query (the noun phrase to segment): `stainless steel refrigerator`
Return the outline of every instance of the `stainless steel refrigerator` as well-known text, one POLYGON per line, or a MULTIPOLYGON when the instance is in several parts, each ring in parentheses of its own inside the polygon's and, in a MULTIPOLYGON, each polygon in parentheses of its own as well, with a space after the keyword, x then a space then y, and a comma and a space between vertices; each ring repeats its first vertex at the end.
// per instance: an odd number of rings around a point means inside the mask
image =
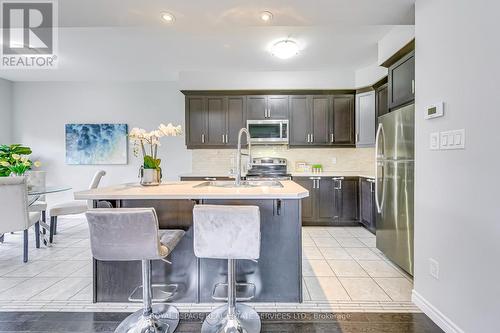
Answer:
POLYGON ((381 251, 391 260, 407 272, 413 276, 414 250, 414 104, 393 111, 378 118, 378 125, 376 137, 376 167, 375 198, 377 214, 376 227, 376 246, 381 251))

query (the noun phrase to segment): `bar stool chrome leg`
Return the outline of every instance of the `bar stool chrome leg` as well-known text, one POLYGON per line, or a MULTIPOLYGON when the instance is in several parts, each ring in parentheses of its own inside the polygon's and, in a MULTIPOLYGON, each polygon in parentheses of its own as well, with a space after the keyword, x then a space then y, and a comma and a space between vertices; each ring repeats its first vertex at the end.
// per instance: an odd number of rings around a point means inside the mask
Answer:
POLYGON ((257 312, 251 307, 240 303, 236 303, 236 288, 235 265, 235 259, 228 259, 228 303, 212 311, 206 318, 203 323, 201 333, 256 333, 260 332, 261 326, 260 318, 257 312))
POLYGON ((173 333, 179 324, 179 312, 177 308, 171 305, 165 304, 152 304, 151 268, 151 260, 142 260, 143 300, 143 309, 137 311, 129 316, 116 328, 115 333, 173 333))

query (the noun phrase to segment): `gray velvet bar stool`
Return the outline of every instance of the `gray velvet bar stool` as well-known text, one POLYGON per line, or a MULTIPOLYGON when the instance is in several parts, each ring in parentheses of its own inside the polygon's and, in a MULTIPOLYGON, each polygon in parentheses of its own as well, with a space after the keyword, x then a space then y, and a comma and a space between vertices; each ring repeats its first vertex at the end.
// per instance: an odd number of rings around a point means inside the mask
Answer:
POLYGON ((194 232, 194 251, 196 256, 200 258, 228 259, 228 289, 227 304, 217 308, 208 315, 203 323, 201 332, 219 332, 230 333, 244 332, 249 333, 260 332, 261 324, 259 315, 252 307, 236 302, 236 260, 240 259, 255 260, 260 257, 260 207, 253 206, 196 205, 193 210, 194 232))
POLYGON ((154 300, 160 302, 167 301, 173 294, 169 292, 164 292, 167 298, 152 300, 153 287, 162 288, 170 285, 151 285, 151 260, 164 260, 173 250, 184 235, 184 230, 159 230, 157 215, 153 208, 120 208, 118 209, 95 209, 85 212, 89 224, 91 248, 94 258, 103 261, 127 261, 142 260, 142 300, 144 307, 126 318, 117 328, 115 332, 120 333, 131 332, 154 333, 174 332, 179 322, 179 314, 178 309, 171 305, 165 304, 152 304, 154 300))

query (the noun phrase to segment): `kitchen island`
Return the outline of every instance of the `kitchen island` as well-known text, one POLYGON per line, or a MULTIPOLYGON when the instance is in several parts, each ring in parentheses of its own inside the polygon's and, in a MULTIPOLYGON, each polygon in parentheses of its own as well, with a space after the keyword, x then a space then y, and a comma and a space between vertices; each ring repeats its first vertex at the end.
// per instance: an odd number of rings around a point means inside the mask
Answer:
MULTIPOLYGON (((152 271, 153 284, 166 283, 178 285, 175 295, 171 301, 182 303, 213 303, 212 293, 216 284, 227 282, 227 262, 224 260, 195 258, 193 250, 192 210, 195 204, 240 205, 255 205, 260 207, 261 219, 261 246, 260 259, 256 262, 248 260, 237 261, 237 282, 253 283, 256 287, 253 302, 302 302, 301 204, 301 199, 309 195, 308 191, 293 181, 281 181, 282 187, 253 185, 248 187, 223 187, 208 182, 196 181, 165 182, 159 186, 145 187, 135 184, 126 184, 83 191, 75 193, 75 200, 92 200, 96 208, 99 201, 107 201, 115 208, 142 207, 154 207, 157 212, 160 229, 182 229, 187 232, 168 259, 171 264, 159 260, 153 262, 152 271)), ((128 262, 107 262, 94 260, 93 275, 93 302, 127 302, 130 294, 141 282, 141 263, 132 261, 128 262)), ((243 287, 240 291, 242 297, 250 296, 243 287)))

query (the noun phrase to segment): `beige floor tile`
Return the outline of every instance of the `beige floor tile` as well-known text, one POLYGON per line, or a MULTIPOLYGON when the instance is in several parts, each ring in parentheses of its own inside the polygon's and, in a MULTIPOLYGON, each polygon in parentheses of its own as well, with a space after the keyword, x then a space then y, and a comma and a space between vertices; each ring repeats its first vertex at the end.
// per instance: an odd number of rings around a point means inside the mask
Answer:
POLYGON ((326 248, 320 247, 319 250, 325 259, 330 259, 347 260, 352 259, 352 258, 345 249, 341 248, 326 248))
POLYGON ((319 300, 328 300, 332 301, 339 300, 350 300, 349 296, 339 281, 336 277, 305 277, 304 279, 312 301, 319 300))
POLYGON ((3 277, 1 278, 0 279, 0 293, 14 287, 19 284, 26 280, 27 280, 27 278, 17 277, 11 277, 9 278, 3 277))
POLYGON ((359 260, 381 260, 379 256, 378 256, 368 248, 364 247, 366 248, 346 248, 346 250, 354 259, 359 260))
POLYGON ((312 237, 313 240, 316 246, 321 247, 341 247, 341 245, 333 237, 329 236, 330 237, 312 237))
POLYGON ((413 286, 411 282, 404 278, 375 278, 375 280, 380 287, 388 294, 393 301, 406 301, 411 302, 411 295, 413 286))
POLYGON ((346 230, 354 236, 357 237, 362 237, 373 238, 376 236, 363 227, 347 227, 346 230))
POLYGON ((53 262, 49 261, 53 266, 43 271, 36 276, 43 277, 66 277, 74 273, 84 267, 87 263, 83 261, 71 261, 67 260, 57 264, 53 264, 53 262))
POLYGON ((376 238, 373 237, 369 238, 363 237, 358 238, 359 242, 360 241, 368 247, 373 248, 377 247, 376 246, 376 238))
POLYGON ((327 230, 333 237, 353 237, 352 234, 345 230, 341 227, 335 227, 327 230))
POLYGON ((304 260, 302 263, 302 274, 304 277, 309 276, 307 277, 316 276, 320 277, 325 276, 335 276, 335 275, 327 261, 323 259, 319 260, 304 260))
POLYGON ((307 234, 312 237, 330 237, 330 236, 327 230, 319 227, 313 227, 310 229, 306 229, 307 234))
POLYGON ((304 279, 302 279, 302 287, 303 301, 307 301, 311 300, 309 293, 307 289, 307 287, 305 283, 304 279))
POLYGON ((65 278, 34 296, 29 300, 69 300, 73 296, 80 292, 84 288, 91 284, 91 280, 88 278, 65 278))
POLYGON ((357 301, 386 301, 390 300, 389 296, 383 291, 373 279, 369 278, 339 278, 341 283, 347 291, 352 300, 357 301))
POLYGON ((27 263, 19 267, 19 268, 4 275, 6 277, 32 277, 37 275, 45 271, 49 270, 59 263, 63 263, 63 261, 59 261, 55 262, 39 260, 38 261, 32 260, 27 263))
POLYGON ((366 245, 356 238, 354 237, 336 237, 336 239, 341 246, 345 248, 361 248, 366 247, 366 245))
POLYGON ((315 242, 313 240, 310 236, 304 235, 302 237, 302 246, 316 246, 315 242))
POLYGON ((368 274, 372 277, 403 277, 400 273, 389 264, 382 260, 358 260, 359 263, 368 274))
POLYGON ((0 293, 0 300, 18 300, 25 301, 29 299, 58 282, 61 278, 49 278, 35 277, 26 280, 12 288, 0 293))
POLYGON ((321 253, 317 247, 313 247, 305 246, 303 248, 303 255, 304 259, 309 259, 307 260, 314 259, 324 259, 321 253))
POLYGON ((93 275, 93 270, 92 263, 85 263, 84 261, 85 265, 71 274, 70 273, 70 277, 92 277, 93 275))
POLYGON ((328 263, 338 277, 368 277, 368 275, 358 263, 354 260, 328 260, 328 263))

